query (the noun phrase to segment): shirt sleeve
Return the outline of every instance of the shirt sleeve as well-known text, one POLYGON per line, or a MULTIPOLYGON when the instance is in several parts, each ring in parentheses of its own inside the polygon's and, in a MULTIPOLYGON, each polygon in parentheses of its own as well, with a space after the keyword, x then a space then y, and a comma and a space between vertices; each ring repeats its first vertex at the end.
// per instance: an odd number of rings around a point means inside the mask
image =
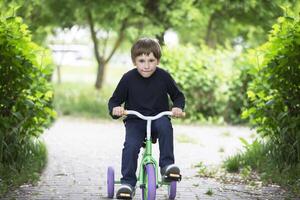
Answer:
POLYGON ((109 113, 113 119, 117 119, 121 117, 111 115, 114 107, 121 106, 125 101, 127 97, 127 91, 128 91, 127 87, 127 83, 125 75, 123 75, 123 76, 119 82, 112 96, 109 100, 108 105, 109 113))
POLYGON ((173 103, 173 107, 177 107, 182 109, 183 110, 184 110, 185 104, 185 99, 184 95, 178 87, 175 81, 171 76, 172 75, 168 74, 168 82, 167 86, 168 90, 168 93, 173 103))

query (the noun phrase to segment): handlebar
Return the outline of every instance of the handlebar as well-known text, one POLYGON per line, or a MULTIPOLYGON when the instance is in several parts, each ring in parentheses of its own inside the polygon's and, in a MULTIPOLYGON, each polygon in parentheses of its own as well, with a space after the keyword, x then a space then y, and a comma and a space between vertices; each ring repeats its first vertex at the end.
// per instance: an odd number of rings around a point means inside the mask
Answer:
MULTIPOLYGON (((155 120, 165 115, 172 116, 173 116, 173 113, 170 111, 164 111, 154 116, 145 116, 138 112, 133 110, 125 110, 124 113, 124 115, 127 115, 132 114, 137 116, 142 119, 147 120, 155 120)), ((183 118, 185 116, 185 112, 183 112, 182 115, 183 118)))

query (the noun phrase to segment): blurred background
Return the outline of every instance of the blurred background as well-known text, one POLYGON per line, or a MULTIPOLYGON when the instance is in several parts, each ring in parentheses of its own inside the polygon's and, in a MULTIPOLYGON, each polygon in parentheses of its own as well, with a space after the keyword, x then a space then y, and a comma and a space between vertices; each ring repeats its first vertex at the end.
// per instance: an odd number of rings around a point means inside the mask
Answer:
POLYGON ((247 86, 253 76, 245 71, 258 63, 256 59, 247 55, 250 50, 266 42, 270 32, 278 17, 295 12, 299 8, 298 1, 284 1, 280 0, 272 1, 197 1, 193 0, 177 1, 90 1, 67 0, 63 1, 3 1, 2 6, 8 8, 7 15, 16 15, 21 17, 31 33, 33 41, 50 50, 49 56, 52 60, 52 73, 51 78, 54 89, 54 104, 58 115, 71 115, 107 118, 107 101, 122 74, 133 67, 130 57, 130 45, 139 38, 144 36, 155 37, 159 40, 164 50, 161 66, 171 72, 180 86, 185 92, 188 100, 186 108, 190 121, 214 123, 229 123, 233 124, 246 122, 240 117, 243 107, 247 104, 246 95, 247 86))

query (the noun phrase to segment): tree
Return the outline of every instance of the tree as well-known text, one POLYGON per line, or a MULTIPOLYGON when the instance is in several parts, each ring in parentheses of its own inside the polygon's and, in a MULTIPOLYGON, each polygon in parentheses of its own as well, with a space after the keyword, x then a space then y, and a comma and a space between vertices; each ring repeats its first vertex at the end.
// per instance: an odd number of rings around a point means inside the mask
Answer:
POLYGON ((178 23, 183 16, 188 10, 182 8, 190 8, 183 5, 190 1, 168 0, 154 1, 146 0, 135 2, 128 0, 121 2, 117 0, 106 1, 86 0, 84 2, 79 0, 66 0, 56 1, 52 0, 48 1, 37 0, 27 2, 26 4, 19 0, 10 1, 6 0, 8 2, 18 2, 21 6, 17 12, 24 17, 26 22, 30 24, 30 27, 33 32, 40 31, 39 33, 45 33, 50 30, 54 30, 54 27, 69 28, 75 25, 89 27, 91 36, 94 46, 94 54, 98 65, 97 70, 97 76, 95 86, 99 90, 102 86, 106 65, 125 39, 134 40, 141 35, 156 35, 158 39, 162 42, 164 33, 167 29, 178 23), (99 31, 106 32, 106 36, 99 36, 99 31), (114 41, 111 45, 112 38, 114 38, 114 41))
POLYGON ((250 1, 243 0, 241 1, 228 0, 230 1, 218 1, 214 2, 207 0, 193 2, 194 9, 190 12, 186 18, 188 22, 177 28, 185 42, 200 43, 203 41, 209 46, 214 48, 218 45, 225 45, 229 41, 232 45, 236 42, 247 42, 251 46, 255 46, 266 41, 267 37, 267 32, 271 30, 272 26, 278 17, 283 15, 285 10, 281 6, 293 6, 298 2, 294 0, 286 1, 281 0, 269 1, 271 0, 261 1, 256 0, 250 1), (239 41, 236 39, 240 37, 239 41))

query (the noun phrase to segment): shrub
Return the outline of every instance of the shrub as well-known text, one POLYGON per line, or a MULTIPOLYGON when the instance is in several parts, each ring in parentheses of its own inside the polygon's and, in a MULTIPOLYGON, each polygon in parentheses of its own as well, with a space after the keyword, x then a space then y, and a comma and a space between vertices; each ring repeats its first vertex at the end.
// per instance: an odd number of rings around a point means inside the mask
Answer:
POLYGON ((55 115, 51 105, 53 93, 48 82, 52 71, 47 51, 31 41, 31 36, 26 25, 22 23, 22 19, 18 17, 11 17, 7 18, 0 18, 0 109, 0 162, 4 165, 12 165, 17 162, 16 167, 20 170, 25 162, 26 157, 32 153, 28 145, 43 132, 43 128, 48 126, 55 115))
POLYGON ((247 93, 251 103, 247 110, 243 113, 243 116, 250 118, 252 123, 256 128, 260 135, 265 138, 271 147, 271 156, 275 159, 278 166, 286 166, 297 165, 300 161, 300 21, 289 17, 281 17, 273 27, 268 42, 258 49, 261 53, 262 60, 261 64, 251 70, 255 78, 247 93))
POLYGON ((186 111, 189 118, 193 121, 198 120, 203 121, 212 120, 219 121, 226 106, 226 97, 222 91, 222 85, 224 82, 224 76, 219 72, 217 67, 218 63, 212 52, 206 49, 205 53, 201 52, 197 49, 192 47, 184 47, 182 46, 175 49, 164 49, 161 63, 164 68, 171 73, 173 77, 176 81, 179 87, 183 90, 186 97, 186 101, 187 107, 186 111))
POLYGON ((243 111, 244 107, 245 107, 249 104, 249 100, 247 98, 247 91, 249 83, 253 80, 253 75, 248 71, 255 66, 256 59, 252 51, 248 51, 238 56, 234 61, 233 65, 234 69, 234 73, 231 77, 229 81, 229 88, 227 92, 228 97, 228 101, 224 113, 224 119, 227 123, 234 124, 243 124, 248 122, 247 120, 242 118, 241 115, 243 111))

